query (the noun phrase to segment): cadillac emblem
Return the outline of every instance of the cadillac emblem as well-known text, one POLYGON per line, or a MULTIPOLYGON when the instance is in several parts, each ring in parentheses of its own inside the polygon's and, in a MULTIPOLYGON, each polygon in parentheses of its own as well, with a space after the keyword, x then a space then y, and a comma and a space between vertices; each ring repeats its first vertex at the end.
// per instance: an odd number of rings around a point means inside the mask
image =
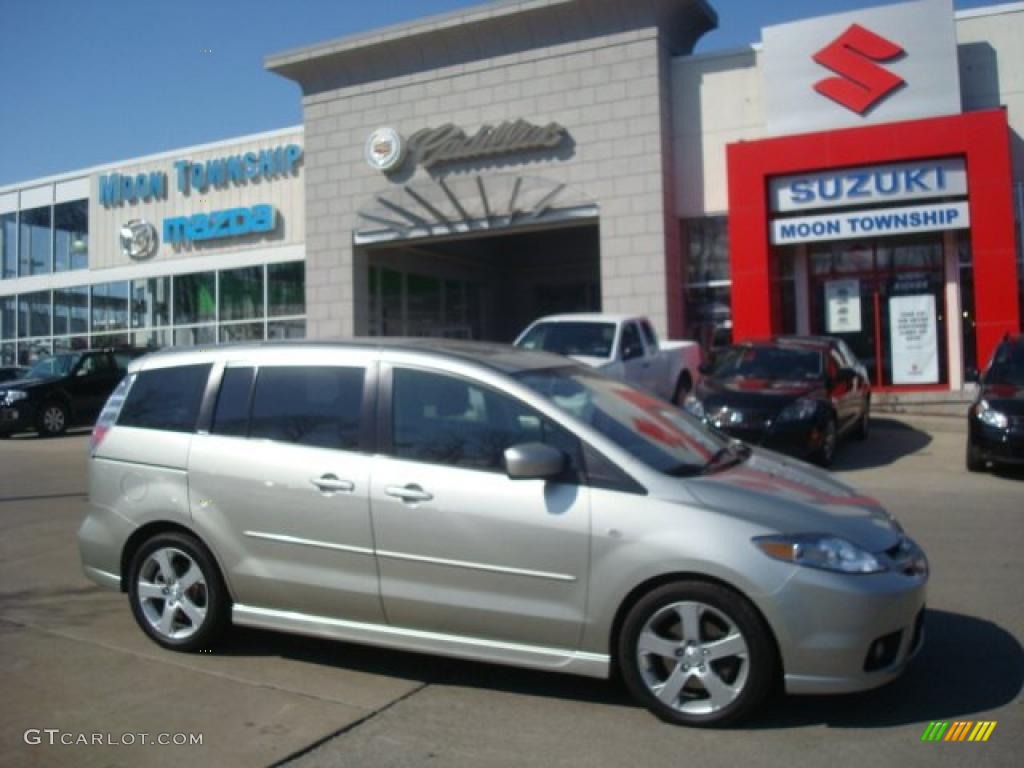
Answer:
POLYGON ((144 220, 131 220, 121 227, 120 234, 120 243, 122 254, 134 260, 139 261, 148 259, 155 255, 159 244, 156 229, 152 224, 144 220))
POLYGON ((366 145, 365 152, 367 161, 372 168, 385 173, 390 173, 398 169, 402 164, 405 158, 405 142, 402 137, 394 128, 384 127, 378 129, 371 134, 366 145))

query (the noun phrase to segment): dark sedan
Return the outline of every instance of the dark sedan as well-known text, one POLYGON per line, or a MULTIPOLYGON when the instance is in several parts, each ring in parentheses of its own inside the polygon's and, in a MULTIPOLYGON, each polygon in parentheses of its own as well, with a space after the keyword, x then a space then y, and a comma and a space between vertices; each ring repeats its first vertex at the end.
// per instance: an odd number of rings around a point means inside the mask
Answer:
POLYGON ((23 378, 0 384, 0 437, 6 437, 14 433, 33 430, 44 436, 60 435, 71 426, 92 425, 107 398, 122 378, 129 362, 145 352, 143 350, 94 350, 60 354, 37 361, 23 378))
POLYGON ((969 410, 966 464, 968 470, 974 472, 984 471, 989 462, 997 464, 1024 464, 1024 336, 1004 339, 997 348, 987 370, 981 378, 977 397, 969 410))
POLYGON ((713 365, 704 368, 704 377, 686 403, 687 411, 735 438, 828 466, 832 463, 839 438, 849 433, 861 439, 868 437, 871 389, 866 371, 843 341, 825 337, 779 337, 771 340, 742 342, 720 352, 713 365))

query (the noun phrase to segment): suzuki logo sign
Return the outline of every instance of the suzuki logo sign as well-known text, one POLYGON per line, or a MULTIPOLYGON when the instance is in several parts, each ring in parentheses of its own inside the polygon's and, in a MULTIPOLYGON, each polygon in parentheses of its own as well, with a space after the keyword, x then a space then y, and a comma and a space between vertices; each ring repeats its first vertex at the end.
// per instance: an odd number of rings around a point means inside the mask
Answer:
POLYGON ((759 59, 764 97, 767 136, 788 135, 957 114, 962 111, 953 0, 911 0, 768 27, 762 31, 763 49, 759 59))
POLYGON ((903 79, 879 64, 892 61, 905 55, 904 48, 858 24, 852 24, 845 32, 812 57, 814 61, 836 73, 840 77, 829 77, 814 83, 814 90, 857 114, 864 115, 874 106, 905 84, 903 79))

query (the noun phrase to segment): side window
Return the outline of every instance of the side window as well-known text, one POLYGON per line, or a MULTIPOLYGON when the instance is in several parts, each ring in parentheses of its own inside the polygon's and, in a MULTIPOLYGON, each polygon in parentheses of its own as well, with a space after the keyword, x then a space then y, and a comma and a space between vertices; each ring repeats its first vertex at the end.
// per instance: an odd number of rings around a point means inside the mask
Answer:
POLYGON ((641 329, 645 340, 648 347, 652 353, 658 349, 658 343, 657 336, 649 322, 645 320, 641 324, 641 329))
POLYGON ((846 367, 845 362, 842 357, 835 349, 829 351, 827 358, 827 371, 829 378, 835 378, 839 373, 842 368, 846 367))
POLYGON ((569 456, 571 470, 579 466, 579 441, 572 435, 549 421, 520 401, 471 382, 448 376, 406 369, 395 369, 393 388, 393 450, 396 458, 480 470, 504 472, 504 450, 514 445, 531 442, 544 442, 559 448, 569 456))
POLYGON ((94 353, 86 356, 76 373, 77 376, 89 376, 110 371, 110 362, 107 354, 103 353, 94 353))
POLYGON ((175 432, 193 432, 211 365, 194 365, 144 371, 138 374, 126 400, 117 422, 119 426, 133 427, 175 432))
POLYGON ((629 360, 638 358, 643 356, 644 352, 642 341, 636 323, 631 322, 624 325, 622 331, 621 356, 623 360, 629 360))
POLYGON ((250 437, 315 447, 354 451, 360 447, 361 418, 365 372, 363 368, 312 367, 261 367, 258 371, 253 395, 250 437))
POLYGON ((211 433, 227 436, 247 437, 249 433, 249 423, 252 386, 255 379, 255 369, 251 367, 225 368, 219 391, 211 427, 211 433))

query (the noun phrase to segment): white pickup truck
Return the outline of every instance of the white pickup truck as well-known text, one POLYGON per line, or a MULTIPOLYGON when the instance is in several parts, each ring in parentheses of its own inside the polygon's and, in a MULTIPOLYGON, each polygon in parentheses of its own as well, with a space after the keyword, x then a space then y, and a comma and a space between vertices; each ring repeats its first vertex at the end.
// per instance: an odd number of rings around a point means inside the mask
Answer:
POLYGON ((599 314, 566 314, 541 318, 529 326, 514 343, 517 347, 547 351, 564 355, 681 405, 687 394, 698 380, 702 355, 698 343, 689 341, 674 341, 660 342, 649 320, 643 317, 599 314))

